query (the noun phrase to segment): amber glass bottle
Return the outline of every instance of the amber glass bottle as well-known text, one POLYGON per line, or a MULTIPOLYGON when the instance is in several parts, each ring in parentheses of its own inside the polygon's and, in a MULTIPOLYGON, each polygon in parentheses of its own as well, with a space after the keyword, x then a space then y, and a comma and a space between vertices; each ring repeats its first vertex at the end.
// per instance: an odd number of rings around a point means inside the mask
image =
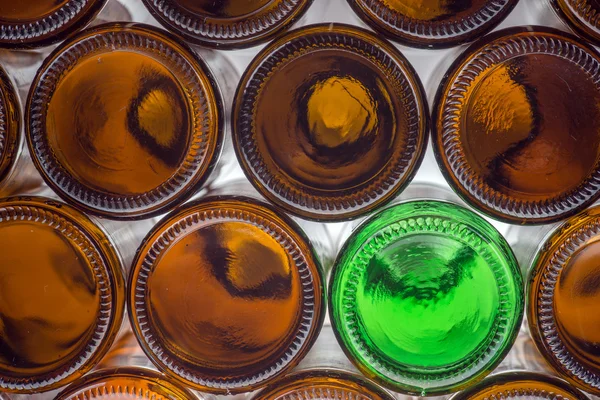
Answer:
POLYGON ((600 55, 592 48, 573 36, 554 29, 538 27, 522 27, 499 31, 474 44, 452 66, 438 92, 434 110, 433 145, 438 162, 448 182, 468 203, 497 219, 513 223, 529 224, 554 222, 576 213, 591 204, 600 194, 600 109, 596 106, 600 101, 600 55))
POLYGON ((36 165, 46 181, 60 196, 92 213, 109 218, 122 219, 139 218, 159 214, 188 198, 206 181, 219 155, 222 139, 222 105, 218 89, 206 65, 179 39, 155 28, 143 25, 109 24, 90 29, 64 43, 47 59, 34 80, 28 102, 26 123, 28 143, 36 165))
POLYGON ((150 359, 168 375, 196 389, 207 392, 229 394, 253 390, 265 385, 293 368, 310 349, 320 330, 325 311, 324 280, 319 259, 305 235, 294 222, 267 205, 244 197, 222 196, 206 198, 175 211, 161 221, 148 236, 139 249, 130 274, 128 302, 131 323, 142 347, 150 359))
POLYGON ((6 194, 9 183, 13 178, 16 168, 16 161, 20 154, 23 143, 21 132, 21 114, 18 96, 13 84, 4 69, 0 66, 0 196, 6 194))
POLYGON ((600 8, 600 2, 597 0, 548 0, 557 14, 569 27, 595 44, 600 44, 600 22, 599 18, 600 8))
POLYGON ((507 373, 498 374, 486 379, 479 383, 453 396, 450 400, 487 400, 491 399, 538 400, 552 400, 556 399, 573 400, 588 400, 588 397, 562 380, 547 375, 523 371, 516 371, 507 373))
POLYGON ((23 393, 43 392, 63 386, 81 376, 97 364, 113 342, 121 323, 124 310, 125 292, 121 260, 109 237, 85 215, 64 204, 43 198, 15 198, 0 200, 0 391, 23 393))
POLYGON ((292 374, 265 388, 254 396, 253 400, 301 399, 306 400, 338 400, 342 399, 365 400, 391 400, 395 398, 376 385, 357 375, 335 370, 317 369, 292 374))
POLYGON ((29 48, 45 46, 58 42, 74 32, 84 27, 95 17, 108 0, 0 0, 0 48, 29 48))
POLYGON ((428 120, 426 101, 420 81, 408 61, 389 43, 362 29, 340 24, 313 25, 294 31, 272 43, 256 57, 247 70, 238 88, 233 111, 234 147, 246 175, 266 198, 288 211, 304 218, 327 221, 355 218, 390 200, 408 184, 420 164, 426 147, 428 120))
POLYGON ((181 35, 191 42, 201 45, 223 49, 249 47, 269 40, 283 30, 287 29, 300 17, 306 12, 314 0, 221 0, 217 1, 209 0, 143 0, 146 6, 157 20, 167 28, 181 35))
POLYGON ((425 48, 444 48, 475 40, 493 29, 511 12, 518 0, 347 0, 357 15, 373 28, 391 38, 409 46, 425 48))
POLYGON ((155 371, 143 368, 127 367, 123 368, 105 369, 96 371, 75 382, 56 396, 55 400, 125 400, 129 399, 148 400, 166 399, 171 400, 197 400, 201 399, 184 387, 170 380, 164 375, 155 371))
POLYGON ((600 207, 594 207, 568 220, 548 238, 541 248, 533 265, 529 281, 529 290, 528 319, 531 333, 539 349, 551 365, 564 377, 579 387, 600 396, 600 313, 598 309, 600 302, 600 268, 598 262, 600 251, 600 207))

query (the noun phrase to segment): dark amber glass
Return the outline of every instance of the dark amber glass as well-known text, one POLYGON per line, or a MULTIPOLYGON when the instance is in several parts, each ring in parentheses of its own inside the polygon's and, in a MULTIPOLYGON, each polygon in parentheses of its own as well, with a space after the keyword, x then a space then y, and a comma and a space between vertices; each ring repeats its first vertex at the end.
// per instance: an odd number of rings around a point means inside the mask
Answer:
POLYGON ((268 199, 288 211, 304 218, 327 221, 355 218, 368 212, 390 200, 408 184, 419 166, 426 148, 428 117, 426 102, 420 82, 408 61, 390 44, 362 29, 340 24, 327 24, 307 27, 292 32, 271 44, 258 55, 248 68, 238 88, 233 112, 234 145, 243 169, 256 188, 268 199))
POLYGON ((27 134, 30 149, 37 167, 48 184, 62 197, 94 214, 117 219, 136 218, 159 214, 188 198, 205 182, 219 156, 222 139, 222 105, 216 84, 204 63, 179 39, 155 28, 143 25, 109 24, 88 30, 62 45, 45 61, 32 85, 27 108, 27 134))
POLYGON ((197 400, 201 399, 185 388, 170 380, 163 374, 144 368, 126 367, 100 370, 88 375, 71 385, 56 396, 55 400, 167 400, 197 400))
POLYGON ((567 23, 569 27, 595 44, 600 44, 600 21, 599 17, 600 9, 600 1, 596 0, 548 0, 560 18, 567 23))
POLYGON ((569 400, 588 400, 588 397, 562 380, 547 375, 523 371, 516 371, 514 372, 504 373, 493 376, 453 396, 450 400, 488 400, 497 399, 550 400, 560 399, 569 400))
POLYGON ((347 0, 357 15, 373 28, 390 38, 410 46, 425 48, 444 48, 475 40, 493 29, 511 12, 518 0, 347 0))
POLYGON ((58 42, 74 32, 84 27, 93 19, 106 3, 107 0, 0 0, 0 48, 29 48, 45 46, 58 42))
POLYGON ((598 262, 600 255, 600 207, 594 207, 568 220, 550 236, 541 248, 533 265, 529 283, 528 319, 531 333, 539 349, 551 365, 564 377, 586 391, 600 395, 600 266, 598 262))
POLYGON ((292 374, 272 384, 254 396, 252 400, 268 400, 291 399, 316 400, 339 400, 343 399, 362 400, 391 400, 395 398, 376 385, 365 379, 349 373, 336 370, 316 369, 292 374))
POLYGON ((41 392, 61 387, 83 375, 99 362, 113 342, 121 323, 124 310, 125 292, 121 261, 110 240, 103 231, 84 215, 67 205, 43 198, 15 198, 0 200, 0 391, 27 393, 41 392))
POLYGON ((211 197, 175 211, 160 222, 149 235, 138 251, 130 276, 129 295, 129 312, 133 328, 142 347, 152 361, 170 376, 200 391, 227 394, 253 390, 264 385, 293 368, 309 350, 320 330, 324 313, 324 284, 320 263, 307 238, 295 223, 268 206, 243 197, 211 197))
POLYGON ((594 49, 573 36, 550 28, 534 27, 521 27, 496 32, 470 47, 452 66, 438 92, 434 113, 433 146, 439 164, 448 182, 467 202, 496 219, 514 223, 530 224, 555 222, 582 210, 598 198, 600 191, 600 107, 600 57, 594 49))
POLYGON ((18 96, 10 79, 4 69, 0 65, 0 195, 4 194, 5 188, 14 173, 14 168, 22 146, 21 127, 21 115, 18 96))
POLYGON ((209 0, 143 0, 146 6, 157 20, 167 28, 181 35, 191 42, 206 46, 227 49, 249 47, 269 40, 282 31, 288 28, 307 11, 314 0, 221 0, 217 1, 209 0))

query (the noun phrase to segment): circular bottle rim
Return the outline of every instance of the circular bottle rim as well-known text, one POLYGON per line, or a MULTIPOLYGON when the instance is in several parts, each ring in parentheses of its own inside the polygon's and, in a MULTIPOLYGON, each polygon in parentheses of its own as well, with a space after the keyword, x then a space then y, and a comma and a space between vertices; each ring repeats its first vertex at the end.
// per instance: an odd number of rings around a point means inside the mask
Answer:
POLYGON ((465 18, 458 19, 454 21, 437 21, 433 22, 408 17, 388 7, 380 0, 347 0, 357 16, 373 29, 383 34, 388 38, 407 46, 426 49, 442 49, 456 46, 470 42, 490 32, 504 20, 512 11, 519 0, 503 0, 492 2, 487 1, 483 7, 465 18))
POLYGON ((568 3, 568 0, 547 0, 558 17, 570 28, 587 40, 593 43, 600 43, 600 24, 595 16, 599 10, 594 13, 585 10, 590 2, 586 0, 578 0, 576 3, 576 10, 568 3))
POLYGON ((556 392, 559 390, 577 400, 590 400, 587 396, 564 381, 555 377, 536 372, 524 371, 510 371, 491 376, 476 384, 452 396, 449 400, 467 400, 479 395, 493 388, 496 393, 490 394, 490 398, 529 398, 533 397, 538 398, 544 398, 548 400, 553 400, 559 398, 556 392), (526 381, 532 381, 546 385, 555 391, 540 391, 537 389, 532 389, 525 384, 526 381), (505 385, 518 382, 524 382, 523 387, 518 389, 513 388, 509 389, 502 389, 505 385))
POLYGON ((367 379, 352 373, 346 371, 335 369, 322 369, 311 369, 293 373, 266 387, 252 397, 252 400, 271 400, 283 398, 297 392, 302 391, 302 400, 345 399, 350 399, 363 400, 376 398, 380 400, 394 400, 393 396, 385 390, 367 379), (332 385, 335 396, 331 396, 331 392, 326 389, 321 389, 325 392, 316 392, 313 387, 315 379, 327 386, 327 380, 335 380, 339 385, 332 385), (338 386, 344 386, 347 388, 341 388, 338 386), (301 386, 304 384, 309 384, 306 386, 301 386), (292 389, 291 393, 288 389, 292 389))
POLYGON ((223 100, 215 79, 205 62, 181 39, 163 30, 146 24, 117 22, 104 24, 86 30, 63 43, 49 55, 37 73, 32 85, 27 103, 25 122, 27 142, 34 163, 46 183, 64 200, 74 204, 91 214, 111 219, 132 220, 143 219, 159 215, 188 199, 206 182, 216 165, 221 153, 224 136, 223 100), (102 51, 116 47, 129 48, 133 46, 157 54, 180 68, 178 79, 186 76, 186 88, 195 93, 191 120, 196 120, 198 115, 203 115, 209 123, 194 123, 189 132, 190 141, 183 161, 171 177, 153 190, 142 194, 124 195, 109 193, 86 186, 77 181, 61 164, 53 153, 45 136, 46 105, 53 96, 53 86, 62 79, 61 72, 70 67, 93 50, 102 51))
POLYGON ((533 47, 546 54, 563 56, 578 63, 583 63, 586 71, 594 68, 586 63, 594 63, 598 68, 597 73, 600 80, 600 53, 573 35, 554 28, 532 25, 528 26, 506 28, 492 33, 472 44, 457 58, 448 70, 438 88, 432 110, 432 145, 435 157, 442 173, 450 187, 467 203, 476 209, 499 221, 514 224, 538 225, 556 222, 580 212, 600 197, 600 163, 589 177, 576 188, 558 197, 535 201, 525 201, 511 198, 486 184, 478 174, 470 167, 460 144, 459 131, 451 126, 447 121, 457 118, 460 110, 456 107, 447 107, 448 98, 457 99, 462 97, 463 89, 472 79, 467 77, 476 76, 492 62, 499 62, 511 57, 518 51, 528 54, 533 47), (555 45, 548 44, 548 37, 556 36, 559 43, 555 45), (529 34, 521 39, 518 34, 529 34))
POLYGON ((0 48, 19 49, 30 49, 48 46, 59 42, 65 39, 74 32, 76 32, 86 27, 100 12, 104 7, 108 0, 69 0, 51 13, 46 15, 34 22, 20 22, 10 23, 7 21, 0 23, 0 48))
POLYGON ((147 9, 165 28, 172 30, 194 44, 225 50, 239 49, 254 46, 272 39, 304 15, 312 4, 314 0, 271 0, 270 4, 250 17, 244 16, 237 18, 220 18, 209 16, 200 16, 177 4, 177 0, 142 0, 147 9))
POLYGON ((345 221, 357 218, 389 202, 411 182, 423 160, 428 142, 429 111, 423 86, 410 62, 389 42, 364 29, 341 23, 312 24, 294 30, 270 44, 259 53, 249 65, 239 83, 233 105, 232 119, 233 141, 237 157, 247 178, 264 197, 284 210, 301 218, 320 222, 345 221), (307 194, 302 187, 298 187, 289 179, 280 179, 270 172, 257 148, 253 124, 254 104, 260 88, 282 61, 292 58, 304 49, 310 52, 316 43, 335 48, 343 46, 345 51, 370 55, 375 58, 383 56, 387 68, 386 75, 393 78, 403 94, 411 97, 407 113, 412 121, 406 132, 408 144, 401 154, 395 154, 383 170, 359 187, 342 190, 335 197, 329 190, 317 195, 307 194))
POLYGON ((22 124, 21 112, 19 96, 11 79, 3 67, 0 65, 0 188, 4 179, 8 178, 16 162, 23 144, 23 140, 21 132, 22 124))
POLYGON ((170 380, 163 374, 148 368, 126 366, 128 367, 120 367, 108 368, 95 371, 87 375, 70 385, 56 396, 55 400, 74 400, 83 398, 88 400, 92 400, 98 397, 102 398, 106 394, 135 394, 137 398, 142 399, 153 400, 157 394, 160 396, 164 396, 166 392, 171 400, 198 400, 198 397, 185 387, 176 382, 170 380), (139 386, 115 387, 110 383, 111 378, 128 378, 136 380, 144 384, 144 386, 139 386), (145 386, 147 384, 160 388, 161 393, 148 390, 145 386))
POLYGON ((596 206, 568 219, 548 237, 540 248, 531 268, 527 289, 527 319, 530 332, 536 346, 549 364, 563 377, 571 383, 581 389, 600 396, 600 372, 591 370, 580 362, 577 356, 570 352, 561 338, 554 313, 554 290, 562 273, 565 261, 587 244, 588 240, 600 234, 600 206, 596 206))
POLYGON ((4 376, 0 377, 0 389, 10 393, 32 393, 49 391, 58 388, 74 381, 92 369, 107 353, 119 332, 125 309, 125 289, 124 270, 120 256, 110 238, 103 229, 82 213, 66 204, 44 197, 11 197, 0 200, 0 221, 25 220, 48 225, 73 241, 88 258, 89 266, 96 275, 100 274, 103 278, 97 283, 101 290, 101 308, 98 314, 93 340, 78 354, 71 358, 72 362, 50 373, 20 379, 4 376))
MULTIPOLYGON (((509 245, 499 232, 485 219, 468 209, 450 202, 437 200, 413 200, 387 207, 375 214, 354 230, 339 252, 331 272, 328 304, 332 327, 338 342, 347 356, 364 375, 382 385, 400 393, 421 396, 434 396, 452 393, 482 379, 492 371, 507 355, 518 335, 524 312, 523 283, 518 263, 509 245), (513 281, 516 289, 512 294, 515 298, 514 307, 504 311, 516 314, 512 321, 495 324, 495 340, 488 340, 485 348, 480 347, 461 364, 455 364, 452 371, 443 373, 441 377, 445 380, 437 386, 431 386, 426 388, 418 387, 416 383, 428 381, 425 370, 412 373, 403 373, 390 363, 380 359, 369 348, 369 344, 357 336, 356 330, 347 326, 342 318, 335 303, 341 295, 339 286, 340 275, 356 261, 365 265, 373 254, 393 241, 400 240, 407 235, 433 232, 456 237, 483 252, 485 246, 492 245, 497 257, 507 264, 497 268, 503 271, 493 271, 498 280, 509 279, 513 281), (398 225, 398 229, 394 232, 388 230, 393 225, 398 225), (363 232, 372 231, 369 237, 363 237, 363 232), (352 340, 357 341, 358 345, 353 345, 352 340)), ((345 301, 349 304, 354 300, 346 297, 345 301)), ((427 374, 432 375, 436 372, 428 369, 427 374)), ((362 267, 354 266, 356 271, 362 267)), ((346 309, 347 315, 352 307, 346 309)))
POLYGON ((133 330, 142 349, 157 368, 169 376, 188 386, 200 391, 216 394, 234 394, 246 392, 263 387, 294 368, 306 355, 316 340, 323 324, 326 311, 326 297, 324 272, 317 255, 310 245, 310 240, 295 222, 269 205, 243 196, 213 196, 194 201, 166 216, 151 230, 137 250, 128 280, 128 313, 133 330), (295 260, 303 286, 302 317, 304 322, 297 327, 293 341, 294 345, 287 351, 281 351, 281 356, 254 376, 241 376, 218 379, 193 370, 165 349, 148 316, 148 306, 145 300, 147 293, 147 282, 160 261, 161 255, 182 236, 193 227, 220 220, 226 222, 237 222, 250 223, 267 233, 276 240, 291 254, 296 254, 295 260))

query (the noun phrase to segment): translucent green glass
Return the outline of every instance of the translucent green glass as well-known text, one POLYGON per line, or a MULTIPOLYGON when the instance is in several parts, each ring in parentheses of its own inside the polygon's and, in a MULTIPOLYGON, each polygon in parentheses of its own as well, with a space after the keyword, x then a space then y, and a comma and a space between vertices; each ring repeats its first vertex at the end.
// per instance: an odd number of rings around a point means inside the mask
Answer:
POLYGON ((330 311, 338 340, 350 358, 363 373, 391 389, 408 394, 437 395, 459 390, 487 375, 503 358, 512 345, 520 327, 524 306, 522 281, 517 262, 505 239, 486 221, 471 211, 449 203, 433 201, 415 201, 394 206, 375 215, 356 230, 342 249, 332 273, 330 311))

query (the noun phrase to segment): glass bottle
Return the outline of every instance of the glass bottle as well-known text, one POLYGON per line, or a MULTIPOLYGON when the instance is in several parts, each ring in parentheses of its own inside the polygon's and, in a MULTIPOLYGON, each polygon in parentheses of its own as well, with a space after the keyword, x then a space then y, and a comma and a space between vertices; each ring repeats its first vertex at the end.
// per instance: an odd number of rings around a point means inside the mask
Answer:
POLYGON ((427 142, 428 111, 421 83, 411 65, 395 47, 370 32, 344 24, 321 24, 298 29, 275 41, 260 53, 249 66, 240 83, 233 108, 233 136, 236 153, 245 173, 262 195, 287 211, 303 218, 324 221, 346 220, 364 215, 390 200, 410 182, 422 160, 427 142))
POLYGON ((9 191, 9 186, 14 179, 13 177, 17 171, 16 164, 22 149, 23 141, 21 134, 21 117, 20 104, 18 96, 14 86, 5 70, 0 66, 0 195, 7 195, 9 191))
POLYGON ((596 395, 600 395, 600 316, 598 309, 600 298, 600 270, 597 261, 600 250, 600 207, 595 206, 569 219, 549 236, 541 247, 531 269, 528 286, 528 321, 530 330, 537 347, 552 367, 568 380, 580 388, 596 395))
POLYGON ((187 389, 176 382, 170 380, 163 374, 149 369, 133 367, 120 367, 122 368, 104 369, 96 371, 77 381, 58 394, 55 400, 102 400, 121 399, 154 400, 158 399, 181 400, 197 400, 201 399, 187 389))
POLYGON ((23 49, 47 46, 58 42, 86 26, 100 11, 108 0, 0 0, 0 48, 14 48, 23 49))
POLYGON ((523 313, 523 287, 518 265, 510 247, 495 228, 477 214, 452 203, 428 200, 416 200, 392 206, 374 215, 356 229, 339 253, 331 275, 329 309, 333 327, 341 346, 352 361, 366 376, 398 392, 423 396, 441 395, 462 389, 482 378, 497 366, 510 349, 518 333, 523 313))
POLYGON ((179 39, 158 29, 144 25, 113 23, 92 28, 62 44, 44 63, 33 83, 28 102, 26 122, 28 144, 36 166, 50 187, 64 199, 93 214, 112 219, 133 219, 159 215, 193 195, 208 178, 219 156, 222 142, 223 121, 221 96, 212 75, 202 60, 179 39))
POLYGON ((556 378, 548 375, 524 371, 513 371, 492 376, 473 386, 453 396, 451 400, 476 400, 499 399, 509 398, 517 400, 521 399, 534 400, 549 400, 553 399, 578 400, 588 400, 588 397, 562 380, 556 378))
POLYGON ((342 399, 367 400, 393 400, 394 397, 374 384, 357 375, 335 370, 317 369, 292 374, 267 387, 252 397, 252 400, 302 399, 307 400, 337 400, 342 399))
POLYGON ((509 223, 536 224, 556 222, 580 211, 595 201, 600 195, 600 110, 595 106, 600 100, 600 57, 597 51, 574 36, 554 29, 541 27, 517 27, 495 32, 474 44, 454 63, 439 89, 433 113, 433 147, 441 169, 450 185, 470 204, 492 217, 509 223))
POLYGON ((100 361, 113 342, 119 330, 124 312, 125 292, 122 261, 113 241, 102 228, 83 214, 67 205, 45 198, 12 197, 0 200, 0 392, 27 393, 45 392, 66 385, 86 373, 100 361))
POLYGON ((167 375, 197 390, 219 394, 234 394, 259 388, 288 372, 301 360, 311 347, 320 331, 325 313, 325 288, 321 262, 310 241, 296 223, 266 204, 246 196, 207 196, 175 210, 159 223, 140 246, 129 277, 129 314, 134 331, 145 353, 167 375))
POLYGON ((548 0, 548 1, 560 19, 578 34, 595 44, 600 44, 600 23, 598 17, 600 10, 600 3, 596 0, 548 0))
POLYGON ((475 40, 490 31, 506 18, 519 0, 502 0, 498 1, 484 0, 452 0, 448 1, 436 0, 423 1, 419 0, 348 0, 356 14, 366 23, 374 29, 388 37, 405 45, 422 48, 446 48, 475 40))
POLYGON ((162 25, 184 37, 187 41, 204 46, 228 49, 250 47, 270 40, 282 31, 287 29, 307 11, 314 0, 226 0, 222 1, 202 0, 142 0, 152 14, 162 25))

